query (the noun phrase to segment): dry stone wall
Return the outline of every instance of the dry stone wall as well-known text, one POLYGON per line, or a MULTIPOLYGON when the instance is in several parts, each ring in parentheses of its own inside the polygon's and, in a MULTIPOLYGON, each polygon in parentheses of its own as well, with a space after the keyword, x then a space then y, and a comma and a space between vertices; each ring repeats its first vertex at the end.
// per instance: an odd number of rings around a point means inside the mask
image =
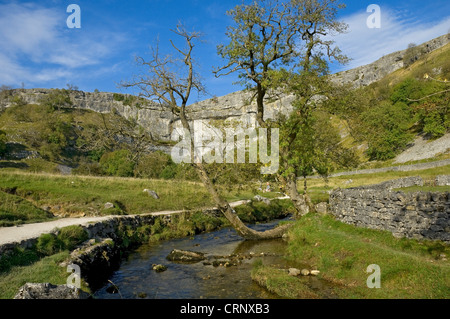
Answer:
POLYGON ((404 192, 393 189, 398 188, 424 184, 419 177, 386 182, 369 187, 365 187, 334 190, 330 195, 330 210, 332 215, 342 222, 360 227, 391 231, 394 236, 421 239, 439 240, 450 243, 450 192, 428 192, 424 191, 412 192, 404 192))

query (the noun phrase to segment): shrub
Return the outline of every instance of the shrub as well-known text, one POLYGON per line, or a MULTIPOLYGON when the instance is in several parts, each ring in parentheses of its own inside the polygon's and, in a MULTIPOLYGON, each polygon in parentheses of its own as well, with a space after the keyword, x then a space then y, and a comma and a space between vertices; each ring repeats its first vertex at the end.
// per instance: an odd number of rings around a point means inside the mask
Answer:
POLYGON ((123 101, 125 98, 123 94, 114 93, 113 96, 114 101, 123 101))
POLYGON ((435 111, 433 112, 429 112, 424 114, 423 121, 423 132, 429 135, 433 138, 438 138, 444 135, 449 127, 449 121, 448 114, 441 112, 435 111))
POLYGON ((87 232, 79 225, 63 227, 56 235, 52 233, 48 234, 42 234, 38 239, 36 245, 36 249, 40 254, 45 255, 52 255, 59 252, 63 250, 73 250, 76 246, 80 244, 89 238, 87 232))
POLYGON ((106 153, 101 157, 100 161, 100 165, 105 173, 112 176, 129 177, 133 176, 134 168, 135 164, 131 160, 131 152, 127 150, 119 150, 107 153, 106 153))
POLYGON ((84 230, 81 226, 75 225, 74 226, 70 226, 62 228, 58 234, 57 239, 60 244, 60 246, 64 248, 65 249, 72 250, 79 244, 85 241, 89 238, 88 234, 85 229, 84 230))
POLYGON ((190 218, 195 228, 196 233, 198 233, 206 231, 211 231, 216 229, 223 225, 224 221, 220 218, 213 217, 204 213, 200 211, 201 212, 195 212, 190 218))
POLYGON ((176 164, 172 163, 170 164, 164 168, 160 175, 160 178, 167 179, 172 179, 176 176, 178 169, 176 164))
POLYGON ((99 176, 104 175, 104 172, 102 168, 99 163, 95 162, 91 163, 92 162, 81 162, 78 167, 72 170, 72 174, 77 175, 88 175, 99 176))
POLYGON ((12 105, 16 107, 25 106, 27 104, 23 98, 23 97, 22 97, 18 95, 11 97, 10 102, 11 100, 12 105))
POLYGON ((61 247, 60 247, 55 234, 43 234, 38 238, 36 246, 37 251, 43 255, 50 255, 54 254, 60 250, 61 250, 61 247))
POLYGON ((134 173, 136 177, 149 178, 162 178, 169 179, 174 177, 177 173, 176 164, 172 161, 170 156, 160 151, 157 151, 152 153, 142 156, 136 166, 135 165, 134 173))
POLYGON ((4 155, 6 153, 6 149, 7 137, 5 132, 0 130, 0 156, 4 155))

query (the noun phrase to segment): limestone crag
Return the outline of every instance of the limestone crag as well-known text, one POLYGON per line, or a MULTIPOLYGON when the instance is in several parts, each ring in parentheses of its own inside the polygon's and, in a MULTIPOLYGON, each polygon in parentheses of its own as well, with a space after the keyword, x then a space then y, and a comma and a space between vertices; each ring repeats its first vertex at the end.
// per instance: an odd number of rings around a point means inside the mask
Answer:
MULTIPOLYGON (((402 50, 384 56, 378 60, 370 64, 362 66, 346 71, 341 72, 331 75, 332 80, 338 83, 353 83, 354 87, 366 86, 379 80, 391 73, 399 69, 404 67, 404 57, 407 50, 402 50)), ((418 50, 424 54, 429 53, 450 43, 450 38, 448 35, 444 35, 417 46, 418 50)))
MULTIPOLYGON (((145 99, 139 100, 139 105, 126 103, 117 99, 117 94, 104 92, 98 92, 94 93, 71 90, 70 95, 74 108, 84 109, 104 113, 115 111, 128 119, 133 118, 156 140, 165 142, 177 141, 182 126, 178 117, 172 113, 169 107, 145 99)), ((221 121, 225 124, 238 125, 245 127, 257 127, 256 118, 257 109, 256 102, 252 97, 252 93, 245 91, 239 91, 220 97, 215 97, 187 106, 187 116, 190 121, 200 120, 221 121)), ((331 79, 337 83, 353 83, 354 87, 364 86, 379 80, 391 72, 403 67, 403 59, 406 50, 387 55, 373 63, 350 70, 331 75, 331 79)), ((292 109, 293 96, 279 95, 266 97, 265 119, 275 118, 280 114, 289 114, 292 109)), ((27 103, 38 104, 41 98, 48 94, 52 90, 46 89, 16 89, 9 92, 9 96, 3 97, 0 101, 0 109, 11 106, 12 104, 10 97, 19 96, 27 103)), ((450 42, 449 36, 445 35, 418 46, 422 52, 430 52, 442 47, 450 42)), ((169 151, 170 147, 161 147, 162 151, 169 151)), ((124 94, 125 98, 131 96, 124 94)))

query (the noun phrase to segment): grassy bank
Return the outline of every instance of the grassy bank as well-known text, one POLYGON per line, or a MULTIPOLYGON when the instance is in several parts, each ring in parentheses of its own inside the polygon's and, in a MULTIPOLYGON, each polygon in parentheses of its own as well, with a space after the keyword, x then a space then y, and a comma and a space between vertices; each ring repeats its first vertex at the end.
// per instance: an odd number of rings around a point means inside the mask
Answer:
MULTIPOLYGON (((288 257, 297 262, 310 265, 311 269, 320 269, 320 277, 335 284, 334 293, 340 298, 376 299, 383 298, 391 299, 426 298, 438 299, 443 298, 450 298, 450 264, 446 259, 450 254, 450 247, 439 242, 410 240, 394 238, 389 232, 359 228, 341 223, 330 216, 322 216, 315 214, 309 214, 297 222, 290 232, 289 239, 288 257), (372 264, 380 265, 381 271, 381 289, 368 289, 366 282, 370 273, 366 273, 367 267, 372 264)), ((298 278, 288 278, 287 273, 265 267, 257 267, 253 273, 253 278, 264 286, 286 298, 294 298, 298 295, 309 298, 305 292, 305 284, 298 278)))
MULTIPOLYGON (((78 216, 82 215, 91 216, 122 214, 137 214, 169 210, 187 210, 205 208, 215 206, 209 194, 202 184, 196 182, 109 177, 65 176, 60 175, 27 173, 18 171, 0 171, 0 195, 7 200, 0 200, 0 222, 2 226, 9 226, 22 223, 43 221, 54 217, 40 209, 45 206, 54 214, 58 216, 78 216), (149 189, 156 191, 160 199, 154 199, 142 190, 149 189), (114 203, 114 208, 105 209, 104 205, 108 202, 114 203)), ((256 193, 256 187, 252 189, 220 189, 223 196, 230 201, 252 198, 256 193)), ((267 193, 263 196, 272 197, 280 194, 267 193)))
POLYGON ((35 223, 39 222, 46 221, 53 219, 53 215, 37 207, 30 202, 18 196, 10 194, 4 192, 0 192, 0 227, 3 227, 19 225, 25 223, 35 223))
MULTIPOLYGON (((20 287, 28 282, 37 283, 65 284, 68 276, 66 268, 58 265, 68 258, 71 251, 78 245, 88 239, 88 233, 80 226, 69 226, 61 229, 54 233, 41 235, 34 246, 29 249, 17 248, 12 252, 6 255, 0 256, 0 299, 10 299, 14 297, 20 287)), ((82 280, 82 289, 88 291, 89 290, 82 280)))

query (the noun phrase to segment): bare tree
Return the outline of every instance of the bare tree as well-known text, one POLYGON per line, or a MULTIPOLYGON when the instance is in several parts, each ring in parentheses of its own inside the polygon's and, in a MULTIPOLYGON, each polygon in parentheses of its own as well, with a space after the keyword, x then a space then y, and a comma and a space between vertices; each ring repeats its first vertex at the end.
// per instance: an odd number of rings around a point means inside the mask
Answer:
MULTIPOLYGON (((178 25, 176 30, 172 30, 175 34, 183 39, 185 43, 185 48, 180 48, 171 40, 172 47, 178 58, 169 55, 160 57, 158 45, 153 50, 151 59, 147 61, 140 57, 135 58, 141 66, 148 68, 148 73, 136 77, 130 82, 121 82, 122 87, 138 87, 142 95, 152 100, 156 100, 171 109, 172 113, 179 117, 183 127, 189 134, 190 138, 191 150, 195 150, 194 135, 191 128, 186 110, 189 98, 194 91, 201 93, 205 90, 198 75, 194 69, 194 63, 193 52, 196 42, 200 40, 201 34, 197 32, 188 32, 182 25, 178 25)), ((288 224, 263 232, 256 231, 246 226, 240 219, 233 208, 229 204, 220 194, 208 175, 203 163, 195 160, 193 151, 191 151, 191 163, 197 172, 200 179, 212 197, 217 206, 242 238, 254 240, 263 239, 278 238, 282 236, 290 225, 288 224)))

